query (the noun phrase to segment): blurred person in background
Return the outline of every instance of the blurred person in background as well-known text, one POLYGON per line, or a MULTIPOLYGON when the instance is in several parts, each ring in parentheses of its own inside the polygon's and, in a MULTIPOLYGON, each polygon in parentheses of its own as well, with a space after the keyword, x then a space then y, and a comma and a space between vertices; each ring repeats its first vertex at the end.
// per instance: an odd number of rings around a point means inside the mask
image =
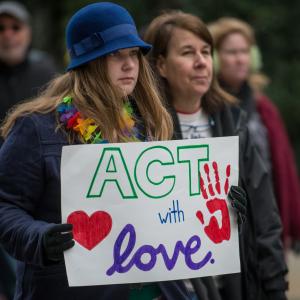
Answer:
POLYGON ((41 51, 31 48, 32 36, 29 13, 22 4, 12 1, 0 2, 0 121, 3 121, 7 112, 12 106, 21 101, 36 96, 38 90, 48 82, 54 75, 57 71, 55 64, 51 57, 47 54, 41 51))
MULTIPOLYGON (((0 123, 4 119, 7 112, 11 107, 20 101, 33 96, 37 93, 38 89, 44 85, 52 78, 56 71, 56 66, 49 56, 42 52, 37 50, 31 49, 31 37, 30 16, 27 10, 22 4, 11 1, 0 2, 0 123)), ((0 299, 9 299, 13 297, 15 276, 14 271, 14 262, 6 253, 0 245, 0 299)), ((2 143, 2 139, 0 137, 0 147, 2 143)))
POLYGON ((239 99, 240 106, 248 113, 248 126, 266 166, 272 177, 274 189, 283 225, 282 239, 286 248, 292 247, 295 250, 299 251, 300 232, 300 186, 293 151, 283 122, 279 112, 271 100, 264 94, 263 87, 268 84, 268 78, 259 72, 262 64, 261 60, 261 56, 256 44, 254 32, 250 25, 238 19, 224 17, 210 24, 209 29, 213 37, 215 45, 214 63, 220 84, 227 91, 239 99))
POLYGON ((205 24, 196 16, 178 11, 172 11, 163 14, 154 19, 144 33, 145 40, 154 46, 149 53, 149 59, 156 73, 174 123, 174 139, 185 139, 239 135, 240 144, 239 155, 239 168, 240 172, 238 193, 246 192, 248 201, 236 201, 235 207, 245 205, 244 212, 247 217, 245 222, 240 221, 240 246, 241 274, 231 274, 219 276, 213 279, 209 277, 192 280, 193 286, 187 285, 190 290, 194 288, 200 300, 205 299, 219 299, 250 300, 266 299, 281 300, 286 299, 285 291, 287 287, 285 276, 287 272, 281 240, 281 224, 271 183, 269 176, 255 147, 246 125, 245 113, 239 109, 234 98, 219 87, 213 71, 213 40, 205 24))

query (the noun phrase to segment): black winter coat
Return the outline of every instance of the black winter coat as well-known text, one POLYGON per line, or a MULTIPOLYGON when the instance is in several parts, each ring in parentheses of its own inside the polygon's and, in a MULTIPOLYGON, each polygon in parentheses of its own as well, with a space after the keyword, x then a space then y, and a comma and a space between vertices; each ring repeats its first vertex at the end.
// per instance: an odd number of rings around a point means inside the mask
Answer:
POLYGON ((52 58, 45 53, 38 50, 32 49, 29 52, 25 60, 21 63, 15 66, 8 66, 0 61, 0 122, 4 119, 5 115, 10 108, 21 101, 31 98, 37 95, 40 89, 52 79, 58 70, 52 58))
MULTIPOLYGON (((210 121, 214 137, 229 136, 239 135, 239 183, 247 193, 248 197, 247 210, 247 219, 243 227, 242 234, 240 238, 241 273, 242 289, 242 300, 255 300, 272 298, 272 300, 282 299, 283 292, 287 289, 287 284, 284 277, 287 273, 287 267, 285 262, 283 249, 280 238, 282 229, 279 215, 270 179, 267 171, 254 145, 246 125, 246 115, 243 111, 236 107, 223 106, 225 107, 217 113, 211 116, 210 121)), ((239 276, 225 275, 223 278, 226 291, 226 283, 228 289, 225 293, 225 299, 231 299, 238 300, 238 291, 232 289, 234 285, 239 290, 238 284, 239 276)), ((182 135, 178 118, 174 109, 169 106, 169 110, 172 116, 174 125, 174 139, 182 139, 182 135)))

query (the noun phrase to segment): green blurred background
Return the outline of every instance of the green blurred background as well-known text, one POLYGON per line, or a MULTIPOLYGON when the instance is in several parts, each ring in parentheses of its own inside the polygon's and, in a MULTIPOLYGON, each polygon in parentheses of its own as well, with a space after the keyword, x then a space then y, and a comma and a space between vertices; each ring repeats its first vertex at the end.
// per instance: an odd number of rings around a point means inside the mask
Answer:
MULTIPOLYGON (((128 0, 114 2, 127 8, 133 16, 139 28, 146 26, 148 22, 162 10, 170 8, 183 10, 200 16, 206 23, 223 16, 231 16, 243 19, 252 25, 255 30, 258 44, 261 49, 263 57, 263 72, 270 77, 271 83, 267 89, 267 93, 279 108, 284 119, 297 158, 298 170, 300 170, 300 118, 297 113, 300 113, 300 13, 300 0, 294 0, 128 0)), ((70 0, 54 1, 28 0, 22 2, 27 6, 33 16, 34 46, 52 53, 63 71, 65 53, 64 30, 69 17, 78 9, 87 4, 96 1, 70 0)))

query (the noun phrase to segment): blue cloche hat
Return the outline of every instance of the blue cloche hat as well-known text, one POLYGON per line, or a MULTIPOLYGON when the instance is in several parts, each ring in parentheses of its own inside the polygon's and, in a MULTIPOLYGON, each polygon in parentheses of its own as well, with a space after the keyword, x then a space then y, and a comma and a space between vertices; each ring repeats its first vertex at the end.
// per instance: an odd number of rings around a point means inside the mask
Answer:
POLYGON ((87 63, 100 57, 120 49, 135 47, 140 47, 144 54, 148 52, 151 48, 151 46, 140 39, 134 21, 126 9, 116 4, 108 2, 100 2, 85 6, 74 14, 67 25, 66 32, 66 39, 67 47, 71 60, 67 68, 68 71, 87 63))

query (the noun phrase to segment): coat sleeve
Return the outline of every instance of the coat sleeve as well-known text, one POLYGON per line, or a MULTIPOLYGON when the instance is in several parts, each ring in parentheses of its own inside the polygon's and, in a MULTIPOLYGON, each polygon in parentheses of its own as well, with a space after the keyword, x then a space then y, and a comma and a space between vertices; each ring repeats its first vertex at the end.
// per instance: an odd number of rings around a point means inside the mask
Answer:
POLYGON ((248 211, 248 217, 252 219, 252 223, 254 227, 256 242, 258 271, 264 293, 270 297, 274 292, 284 292, 287 288, 285 277, 287 271, 281 239, 282 228, 280 219, 269 174, 264 166, 263 162, 254 146, 247 129, 240 135, 241 149, 241 158, 243 162, 243 166, 242 175, 250 204, 250 211, 248 211))
POLYGON ((42 240, 42 235, 48 228, 50 224, 40 221, 34 219, 35 208, 43 193, 44 184, 40 142, 38 134, 33 120, 29 117, 25 117, 17 121, 8 137, 0 149, 0 241, 8 252, 17 259, 27 263, 43 265, 42 240))

